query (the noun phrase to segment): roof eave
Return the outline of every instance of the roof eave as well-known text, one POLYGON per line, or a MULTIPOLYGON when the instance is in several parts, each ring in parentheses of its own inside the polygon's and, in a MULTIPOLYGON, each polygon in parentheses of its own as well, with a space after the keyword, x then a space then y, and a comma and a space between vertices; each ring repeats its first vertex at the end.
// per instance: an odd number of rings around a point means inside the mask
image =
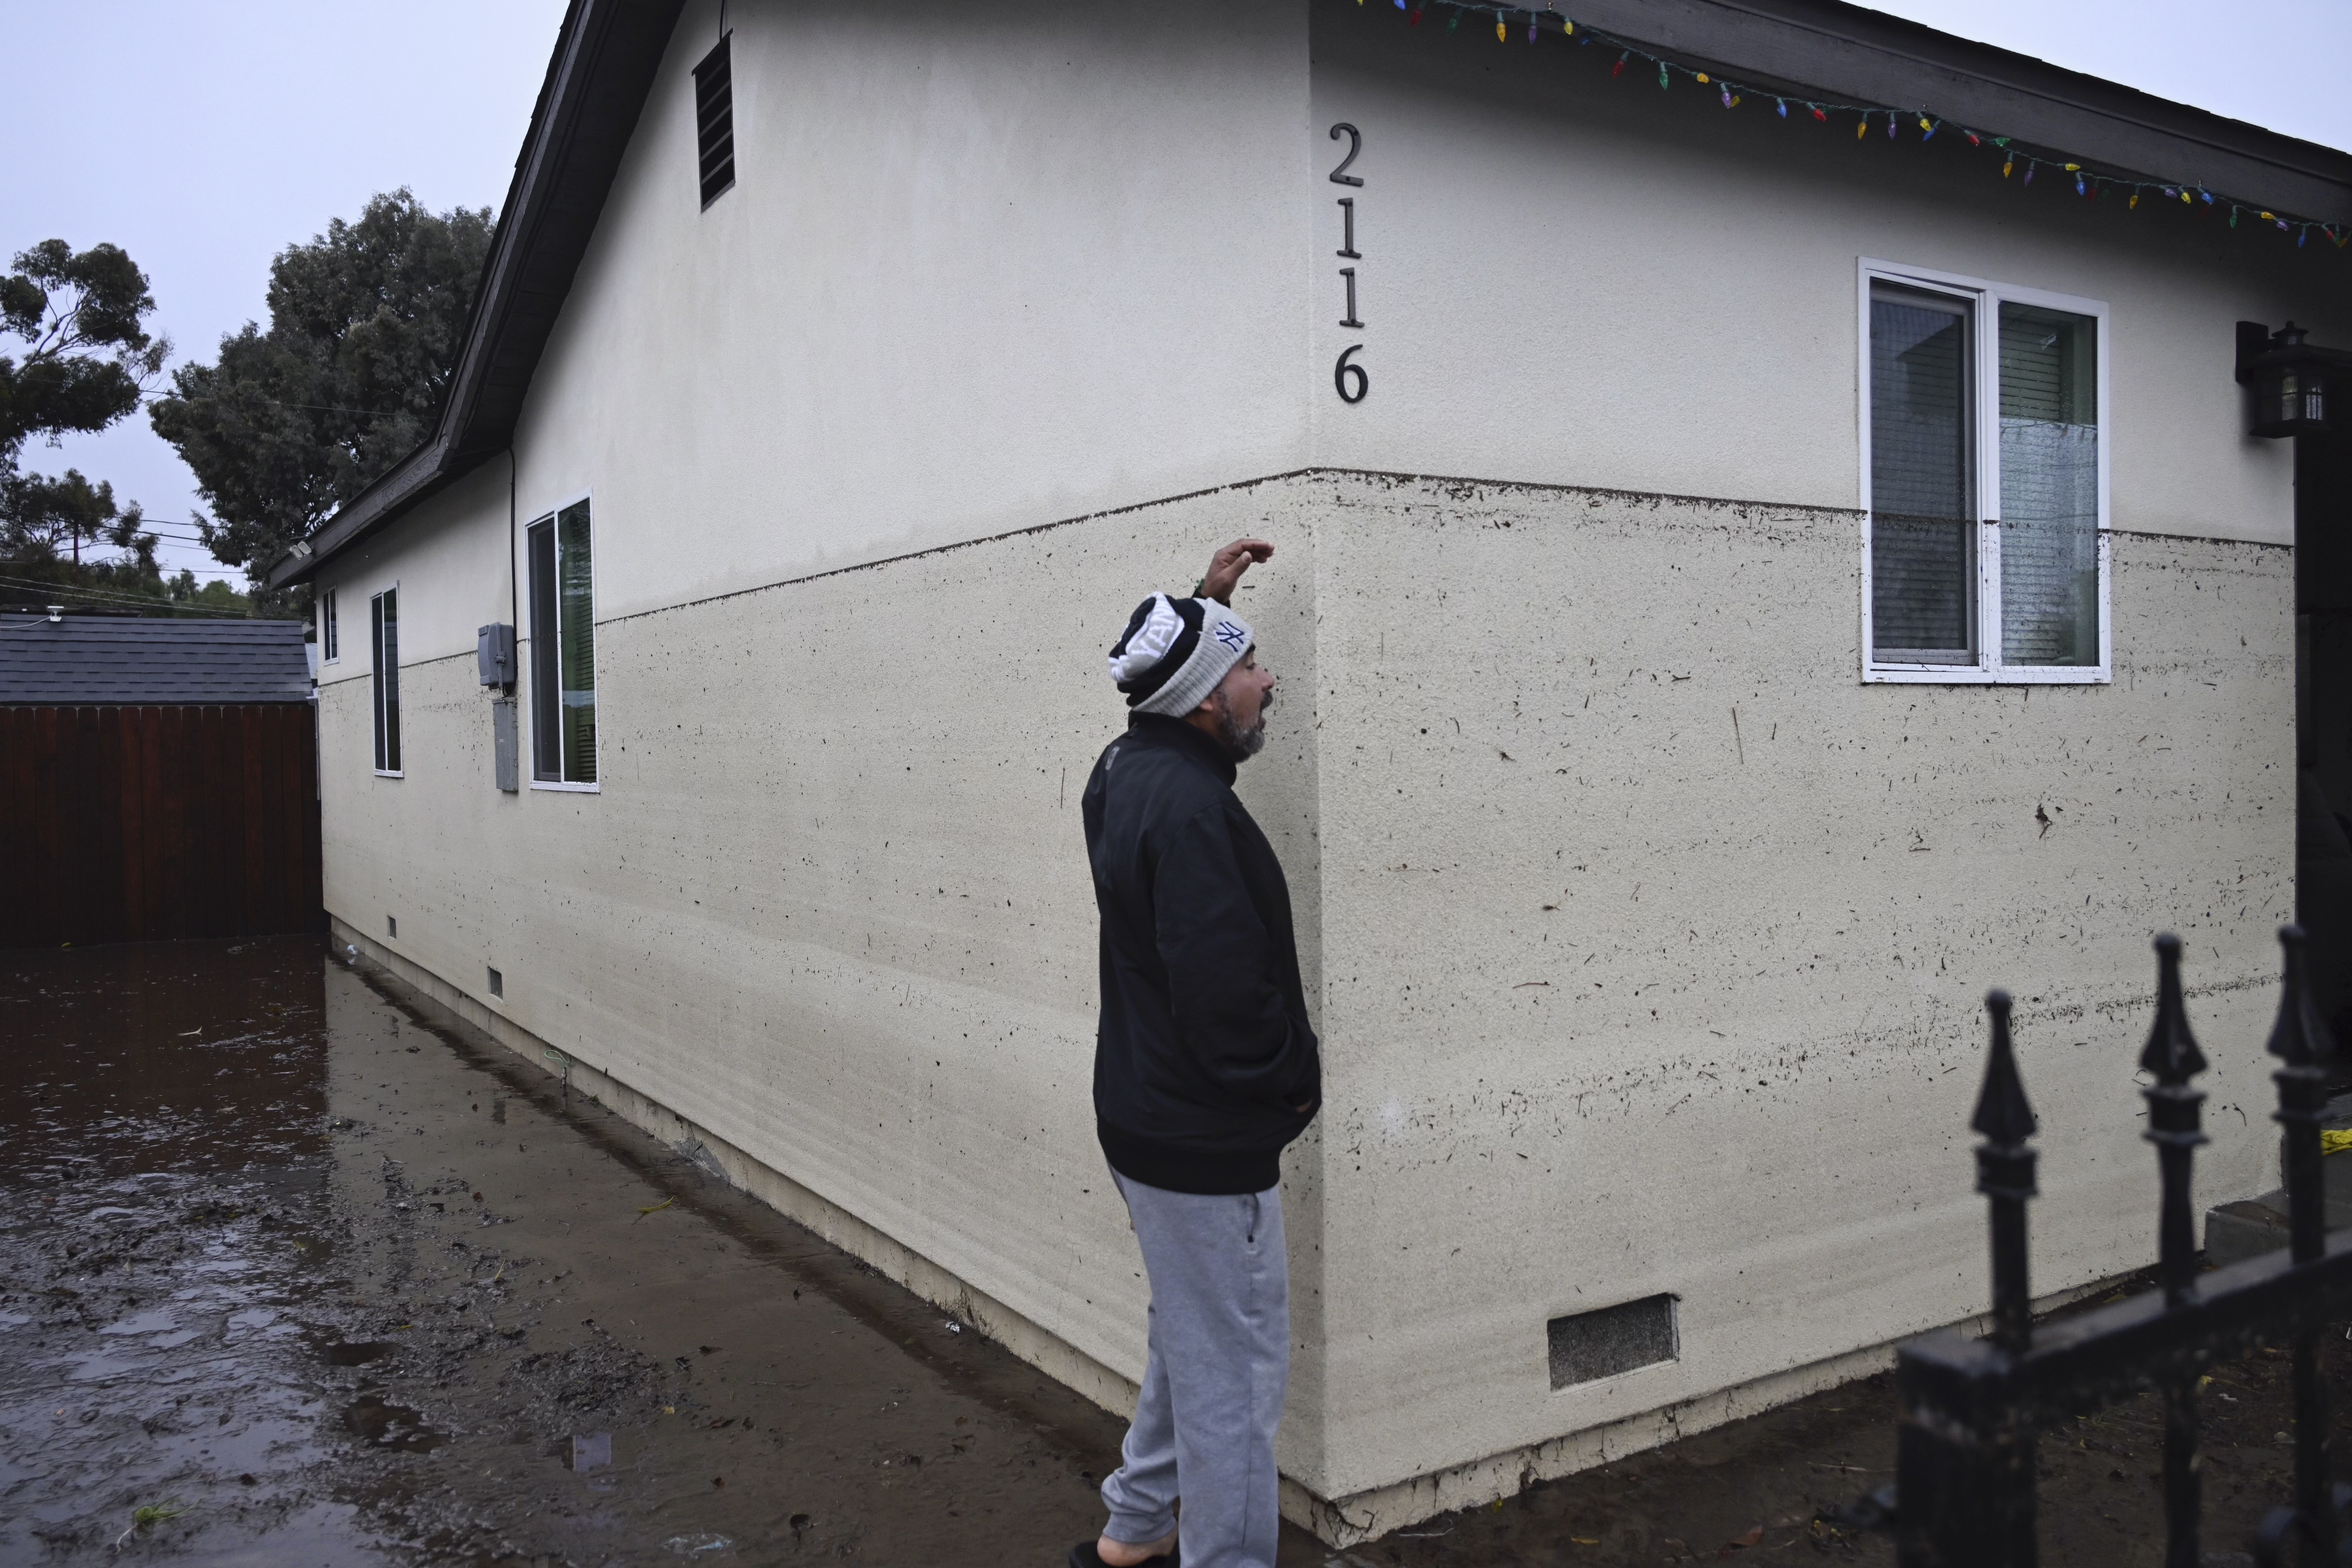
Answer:
POLYGON ((444 437, 437 435, 415 450, 335 513, 309 540, 299 542, 271 567, 267 584, 275 590, 304 583, 324 562, 394 520, 409 507, 459 476, 447 468, 444 437))
POLYGON ((508 447, 533 373, 555 324, 665 53, 684 0, 573 0, 562 26, 502 212, 447 397, 431 437, 342 507, 299 548, 270 565, 267 580, 273 589, 305 582, 331 559, 391 523, 418 502, 508 447))
POLYGON ((1577 0, 1574 21, 1654 47, 1692 63, 1777 79, 1844 99, 1932 112, 2101 164, 2166 182, 2184 183, 2327 223, 2352 223, 2352 154, 2163 99, 2128 87, 1839 0, 1577 0))

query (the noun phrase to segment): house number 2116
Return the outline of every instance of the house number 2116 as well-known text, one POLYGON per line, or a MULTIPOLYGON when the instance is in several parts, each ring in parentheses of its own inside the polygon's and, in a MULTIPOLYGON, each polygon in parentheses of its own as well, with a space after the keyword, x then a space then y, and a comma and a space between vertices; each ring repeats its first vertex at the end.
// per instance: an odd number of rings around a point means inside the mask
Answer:
MULTIPOLYGON (((1347 347, 1337 359, 1333 374, 1335 389, 1343 402, 1351 405, 1361 402, 1369 391, 1368 371, 1354 360, 1364 345, 1357 342, 1347 347)), ((1361 189, 1364 180, 1347 172, 1361 153, 1361 132, 1352 124, 1341 122, 1331 125, 1329 135, 1332 141, 1346 140, 1349 144, 1346 155, 1328 176, 1331 183, 1361 189)), ((1344 195, 1336 201, 1342 216, 1343 237, 1338 258, 1356 262, 1363 258, 1355 245, 1355 197, 1344 195)), ((1363 331, 1364 323, 1358 316, 1357 269, 1350 265, 1339 269, 1345 287, 1346 312, 1339 326, 1354 331, 1363 331)))

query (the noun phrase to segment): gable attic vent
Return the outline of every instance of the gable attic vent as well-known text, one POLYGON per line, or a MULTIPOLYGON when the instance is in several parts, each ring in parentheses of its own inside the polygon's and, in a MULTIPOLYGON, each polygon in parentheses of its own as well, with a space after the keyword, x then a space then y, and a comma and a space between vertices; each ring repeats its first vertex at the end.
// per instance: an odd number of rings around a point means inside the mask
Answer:
POLYGON ((698 139, 701 203, 705 208, 734 184, 734 148, 732 128, 730 35, 723 37, 695 68, 698 139))

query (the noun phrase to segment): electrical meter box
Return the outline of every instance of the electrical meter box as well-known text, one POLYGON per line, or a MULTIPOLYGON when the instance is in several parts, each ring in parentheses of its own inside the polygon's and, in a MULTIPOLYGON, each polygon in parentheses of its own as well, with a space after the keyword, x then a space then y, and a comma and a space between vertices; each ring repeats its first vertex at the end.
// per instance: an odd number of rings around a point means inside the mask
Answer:
POLYGON ((495 623, 478 629, 478 661, 479 684, 486 687, 512 687, 517 681, 515 628, 509 624, 495 623))
POLYGON ((502 697, 494 700, 492 705, 494 731, 494 776, 497 788, 501 792, 515 793, 519 791, 519 748, 517 704, 512 699, 502 697))

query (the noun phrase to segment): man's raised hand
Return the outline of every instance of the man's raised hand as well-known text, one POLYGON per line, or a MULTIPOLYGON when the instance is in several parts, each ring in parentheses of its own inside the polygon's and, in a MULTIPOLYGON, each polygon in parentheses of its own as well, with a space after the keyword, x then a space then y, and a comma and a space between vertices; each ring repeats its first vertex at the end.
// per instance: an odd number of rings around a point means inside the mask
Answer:
POLYGON ((1242 538, 1218 550, 1213 555, 1208 571, 1202 580, 1198 594, 1230 606, 1232 593, 1249 566, 1267 561, 1275 551, 1270 542, 1253 538, 1242 538))

